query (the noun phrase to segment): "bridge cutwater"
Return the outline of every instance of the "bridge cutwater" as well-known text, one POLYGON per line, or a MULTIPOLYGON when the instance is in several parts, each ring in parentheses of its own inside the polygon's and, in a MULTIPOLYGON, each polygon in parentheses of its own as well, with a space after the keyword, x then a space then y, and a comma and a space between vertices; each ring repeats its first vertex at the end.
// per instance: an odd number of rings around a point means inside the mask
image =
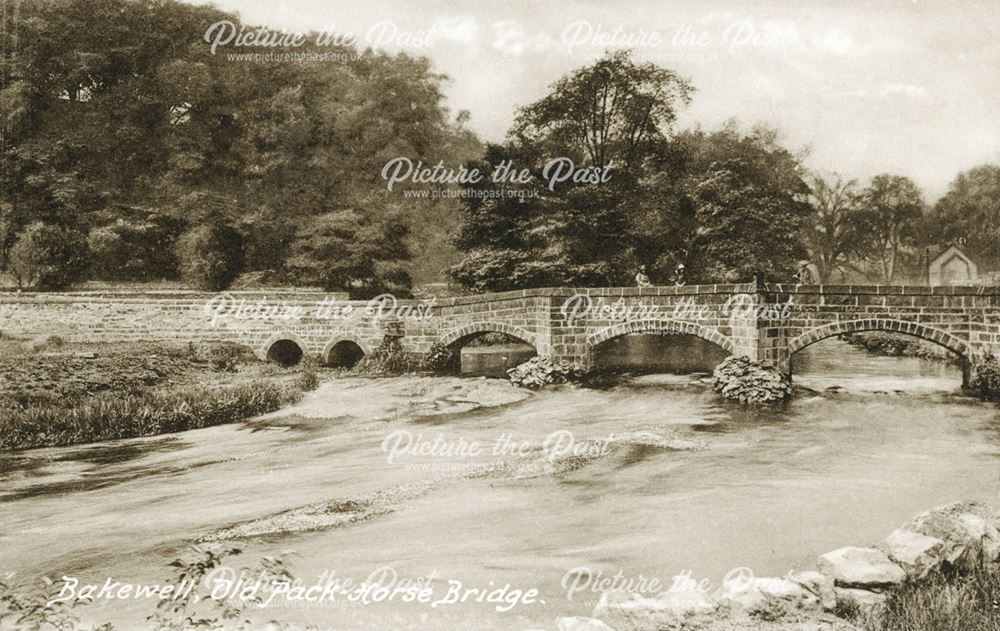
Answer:
POLYGON ((966 369, 985 354, 1000 354, 1000 287, 837 285, 812 285, 749 283, 635 288, 542 288, 429 300, 387 300, 379 308, 369 301, 336 300, 332 295, 310 290, 236 291, 222 294, 190 291, 9 292, 0 294, 0 332, 18 336, 58 335, 69 341, 110 342, 181 342, 230 341, 250 345, 261 358, 273 358, 282 353, 314 356, 334 366, 346 357, 370 353, 386 335, 398 337, 405 350, 424 354, 437 342, 457 349, 484 332, 503 332, 532 345, 537 353, 592 366, 596 347, 616 337, 632 334, 690 334, 709 341, 733 355, 745 356, 790 374, 792 355, 809 345, 838 334, 874 331, 908 334, 941 345, 959 356, 966 369))

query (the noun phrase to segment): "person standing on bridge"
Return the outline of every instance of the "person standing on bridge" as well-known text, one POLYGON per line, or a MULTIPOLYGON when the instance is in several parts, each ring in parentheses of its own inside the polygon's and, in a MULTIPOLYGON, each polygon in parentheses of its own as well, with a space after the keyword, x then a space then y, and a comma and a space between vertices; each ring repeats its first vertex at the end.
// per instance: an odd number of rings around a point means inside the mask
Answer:
POLYGON ((686 281, 685 278, 685 267, 683 263, 678 263, 676 267, 673 275, 672 280, 675 286, 684 286, 686 281))
POLYGON ((648 276, 646 272, 646 265, 641 265, 638 272, 635 277, 636 286, 642 288, 647 287, 651 287, 652 285, 648 276))
POLYGON ((811 284, 814 282, 812 272, 809 266, 809 261, 804 260, 799 262, 799 268, 795 278, 799 284, 811 284))

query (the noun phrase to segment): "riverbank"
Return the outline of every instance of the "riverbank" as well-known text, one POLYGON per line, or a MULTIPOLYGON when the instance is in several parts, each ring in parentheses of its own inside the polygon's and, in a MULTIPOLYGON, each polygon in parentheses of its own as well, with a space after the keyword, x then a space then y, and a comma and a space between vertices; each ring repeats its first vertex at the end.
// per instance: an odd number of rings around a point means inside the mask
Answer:
POLYGON ((841 337, 851 345, 865 350, 875 354, 890 357, 913 357, 945 362, 956 362, 958 358, 952 353, 940 346, 931 342, 910 336, 876 331, 853 334, 845 334, 841 337))
POLYGON ((247 348, 229 344, 178 345, 148 344, 119 345, 101 344, 66 344, 56 336, 34 340, 0 339, 0 449, 26 449, 165 434, 238 421, 282 408, 297 401, 317 384, 315 368, 309 364, 287 370, 257 360, 247 348))
POLYGON ((876 631, 907 631, 931 629, 939 631, 992 631, 1000 627, 1000 564, 1000 512, 979 502, 957 502, 919 514, 872 547, 842 547, 819 556, 815 568, 790 572, 782 577, 756 577, 748 567, 727 577, 719 589, 711 593, 695 580, 673 581, 668 589, 652 595, 629 592, 603 592, 591 618, 573 617, 559 619, 559 631, 655 631, 663 628, 713 630, 798 629, 876 631))

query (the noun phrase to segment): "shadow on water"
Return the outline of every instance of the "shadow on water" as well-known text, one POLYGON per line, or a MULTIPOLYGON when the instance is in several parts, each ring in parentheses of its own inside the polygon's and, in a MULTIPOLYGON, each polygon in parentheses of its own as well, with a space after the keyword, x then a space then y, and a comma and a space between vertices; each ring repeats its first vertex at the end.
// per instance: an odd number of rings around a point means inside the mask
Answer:
POLYGON ((243 421, 241 425, 252 433, 256 433, 280 430, 289 430, 296 433, 288 437, 294 441, 309 441, 313 436, 327 433, 329 429, 328 424, 347 421, 351 419, 351 415, 331 413, 329 417, 324 417, 320 423, 317 419, 294 415, 283 416, 263 419, 243 421))
POLYGON ((639 444, 641 445, 630 445, 621 461, 615 468, 619 470, 625 469, 639 464, 654 457, 665 453, 682 451, 671 447, 639 444))
POLYGON ((163 438, 137 442, 129 439, 113 444, 104 444, 62 447, 58 453, 51 455, 48 448, 7 452, 0 455, 0 476, 17 472, 26 473, 31 476, 52 463, 76 462, 94 465, 109 465, 125 463, 151 453, 159 453, 183 450, 188 444, 173 435, 163 438))
POLYGON ((133 441, 87 446, 59 448, 64 450, 52 455, 49 449, 44 449, 13 452, 0 456, 0 476, 6 477, 12 474, 20 474, 33 478, 41 478, 51 475, 53 466, 69 463, 78 463, 94 467, 75 479, 26 486, 0 495, 0 503, 44 495, 93 490, 104 488, 146 476, 172 473, 177 467, 150 467, 130 468, 125 472, 116 473, 103 467, 123 464, 153 453, 165 453, 183 450, 188 446, 184 440, 171 436, 153 440, 133 441))
POLYGON ((22 499, 48 495, 91 491, 105 488, 147 477, 168 475, 182 472, 186 470, 176 467, 163 466, 159 467, 147 467, 132 469, 125 473, 116 474, 102 473, 94 475, 86 474, 79 478, 69 481, 65 481, 29 486, 0 495, 0 503, 10 502, 22 499))

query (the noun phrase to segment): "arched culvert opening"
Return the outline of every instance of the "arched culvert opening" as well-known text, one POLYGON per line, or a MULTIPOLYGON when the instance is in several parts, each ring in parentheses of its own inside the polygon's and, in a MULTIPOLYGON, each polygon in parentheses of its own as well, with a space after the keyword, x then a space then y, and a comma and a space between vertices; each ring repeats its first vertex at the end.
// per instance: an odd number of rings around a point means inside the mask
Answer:
POLYGON ((298 364, 302 359, 304 354, 302 349, 296 342, 286 339, 282 339, 277 341, 271 345, 267 352, 266 357, 267 361, 286 367, 298 364))
POLYGON ((614 373, 625 372, 635 374, 661 373, 674 374, 711 373, 718 364, 729 356, 729 352, 715 343, 692 334, 668 332, 626 333, 606 340, 591 348, 592 368, 614 373))
POLYGON ((362 348, 355 342, 348 340, 343 340, 336 343, 328 352, 325 362, 329 367, 352 368, 363 358, 365 354, 362 348))
POLYGON ((811 337, 792 347, 789 363, 789 372, 796 382, 816 390, 892 393, 897 392, 920 393, 947 391, 954 391, 967 384, 969 373, 968 357, 929 335, 869 329, 848 333, 840 332, 815 339, 811 337))

